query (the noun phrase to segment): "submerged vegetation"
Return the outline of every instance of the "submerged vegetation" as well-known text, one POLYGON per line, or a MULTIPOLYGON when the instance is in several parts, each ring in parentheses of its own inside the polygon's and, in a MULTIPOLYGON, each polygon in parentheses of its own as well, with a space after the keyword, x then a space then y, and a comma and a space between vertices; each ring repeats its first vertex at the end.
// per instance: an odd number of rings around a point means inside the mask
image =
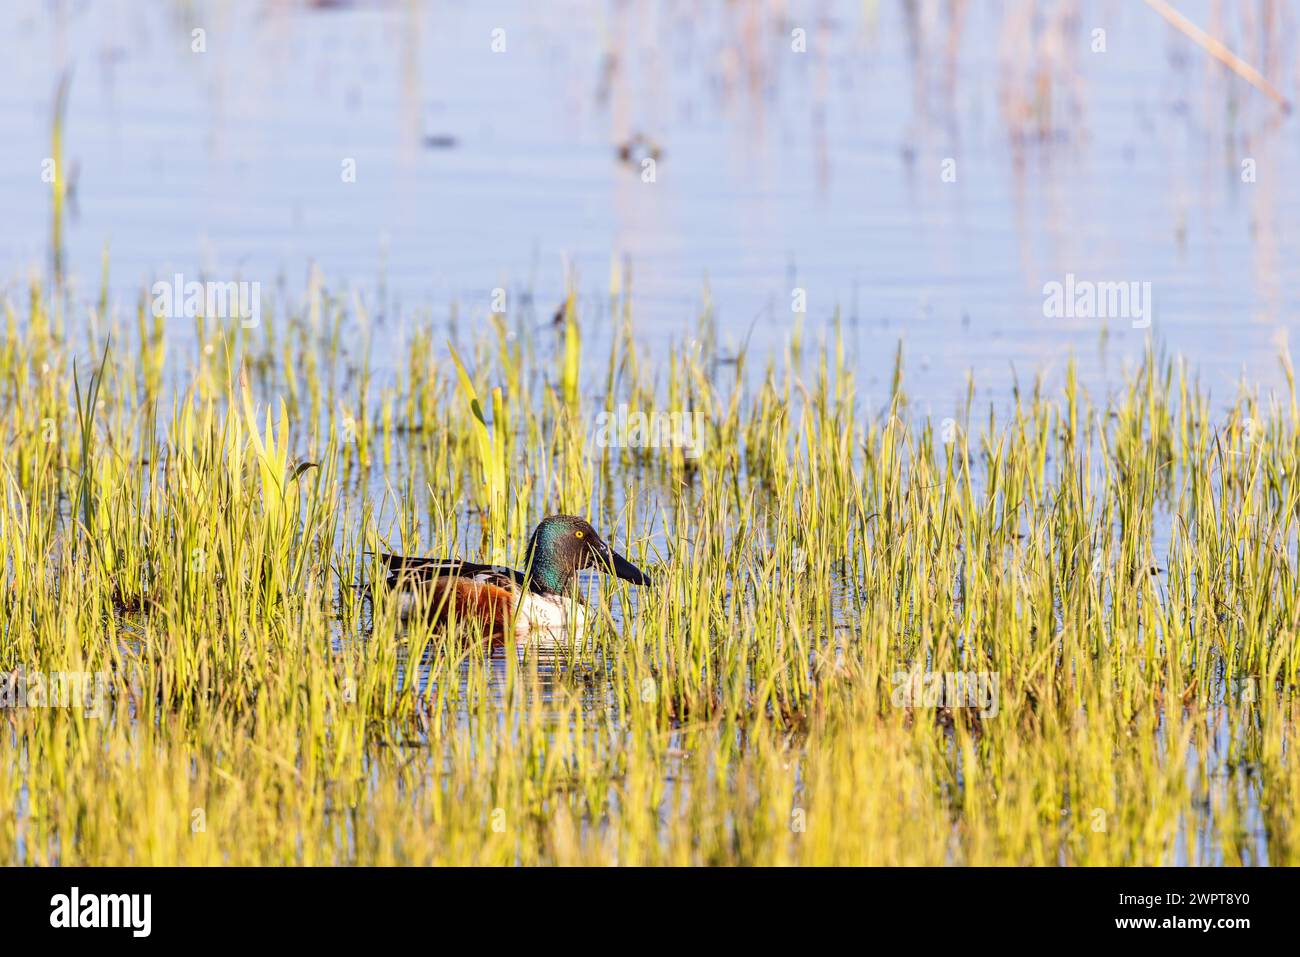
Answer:
POLYGON ((314 283, 305 307, 268 310, 261 327, 137 316, 69 333, 62 302, 41 289, 7 306, 0 344, 0 532, 6 560, 0 590, 0 692, 0 861, 37 864, 570 864, 1031 864, 1300 863, 1297 672, 1300 667, 1300 417, 1287 356, 1288 396, 1212 402, 1189 370, 1153 350, 1111 395, 1091 395, 1070 371, 1052 393, 1042 384, 932 422, 907 402, 902 354, 887 403, 865 409, 832 324, 820 348, 794 343, 783 357, 721 356, 709 325, 662 364, 637 350, 628 292, 585 310, 571 293, 557 328, 494 313, 474 331, 429 320, 397 331, 314 283), (513 646, 494 654, 464 626, 447 633, 399 620, 374 554, 388 550, 517 562, 529 528, 547 512, 584 513, 639 566, 656 569, 658 587, 593 586, 587 643, 553 659, 513 646), (593 421, 618 407, 702 420, 698 449, 593 443, 593 421), (89 702, 57 700, 68 675, 95 675, 89 702), (981 690, 978 702, 949 694, 963 675, 981 690))

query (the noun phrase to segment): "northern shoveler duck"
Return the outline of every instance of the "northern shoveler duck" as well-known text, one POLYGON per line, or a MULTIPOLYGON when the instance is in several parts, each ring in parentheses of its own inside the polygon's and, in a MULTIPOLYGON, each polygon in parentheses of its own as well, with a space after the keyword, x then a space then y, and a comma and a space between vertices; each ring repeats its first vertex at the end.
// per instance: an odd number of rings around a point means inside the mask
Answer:
POLYGON ((401 614, 405 617, 423 606, 441 623, 453 614, 461 621, 478 620, 495 643, 502 642, 512 629, 518 641, 548 648, 582 638, 585 615, 582 599, 571 586, 578 569, 593 568, 640 586, 652 583, 646 575, 608 545, 588 522, 576 516, 554 515, 543 519, 532 533, 527 548, 527 565, 523 571, 450 559, 440 559, 381 554, 388 571, 387 585, 403 590, 401 614))

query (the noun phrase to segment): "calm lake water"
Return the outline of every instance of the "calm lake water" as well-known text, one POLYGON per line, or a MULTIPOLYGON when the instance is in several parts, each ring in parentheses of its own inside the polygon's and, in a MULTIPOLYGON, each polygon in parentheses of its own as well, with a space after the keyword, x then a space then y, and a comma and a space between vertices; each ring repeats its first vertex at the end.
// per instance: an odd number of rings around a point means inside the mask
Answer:
MULTIPOLYGON (((867 402, 885 400, 896 342, 904 341, 910 395, 940 415, 957 405, 970 370, 985 401, 1005 402, 1012 377, 1043 369, 1054 383, 1073 353, 1088 385, 1104 389, 1143 349, 1149 334, 1196 365, 1221 401, 1244 379, 1268 387, 1281 382, 1276 355, 1300 303, 1300 125, 1137 2, 595 3, 137 3, 22 0, 0 11, 0 190, 7 223, 0 233, 0 283, 20 303, 31 271, 50 267, 50 187, 41 180, 58 78, 71 67, 65 153, 75 195, 64 232, 69 276, 88 300, 96 297, 104 248, 111 248, 113 303, 126 311, 153 282, 173 276, 252 280, 299 295, 315 262, 333 288, 356 288, 398 336, 406 314, 485 316, 497 287, 544 323, 562 298, 567 269, 591 298, 608 289, 612 263, 630 262, 637 333, 659 349, 691 335, 706 301, 714 308, 725 345, 781 349, 794 328, 796 289, 806 301, 805 336, 815 344, 838 309, 867 402), (1151 284, 1151 328, 1124 319, 1044 318, 1044 284, 1081 280, 1151 284), (656 157, 651 183, 640 161, 656 157)), ((1193 0, 1179 7, 1262 69, 1291 98, 1297 90, 1297 13, 1289 3, 1222 4, 1193 0)))

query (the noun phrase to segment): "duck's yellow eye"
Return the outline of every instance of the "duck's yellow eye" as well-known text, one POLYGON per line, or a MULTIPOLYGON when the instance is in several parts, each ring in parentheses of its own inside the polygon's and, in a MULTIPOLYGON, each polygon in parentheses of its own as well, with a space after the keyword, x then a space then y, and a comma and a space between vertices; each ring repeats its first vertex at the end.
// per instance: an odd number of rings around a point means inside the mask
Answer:
POLYGON ((575 537, 582 540, 585 536, 585 532, 581 530, 575 530, 575 537))

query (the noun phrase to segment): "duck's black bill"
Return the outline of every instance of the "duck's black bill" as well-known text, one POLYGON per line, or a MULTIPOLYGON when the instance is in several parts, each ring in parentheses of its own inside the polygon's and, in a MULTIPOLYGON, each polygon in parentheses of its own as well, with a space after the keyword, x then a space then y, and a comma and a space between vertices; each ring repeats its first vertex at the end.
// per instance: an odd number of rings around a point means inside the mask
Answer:
POLYGON ((619 578, 639 586, 652 585, 652 579, 618 553, 609 549, 609 571, 619 578))

